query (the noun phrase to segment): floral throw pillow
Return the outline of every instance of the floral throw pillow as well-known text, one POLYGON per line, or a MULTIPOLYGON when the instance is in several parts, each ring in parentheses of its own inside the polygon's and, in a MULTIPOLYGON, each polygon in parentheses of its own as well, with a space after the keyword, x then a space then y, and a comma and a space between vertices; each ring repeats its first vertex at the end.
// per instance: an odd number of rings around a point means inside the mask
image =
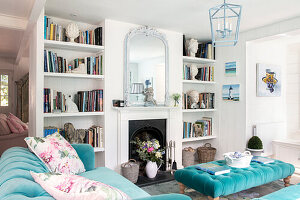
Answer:
POLYGON ((44 138, 36 137, 26 137, 25 140, 30 150, 46 165, 50 172, 59 173, 72 174, 76 174, 80 173, 85 172, 84 164, 83 164, 74 148, 58 133, 56 132, 44 138))
POLYGON ((35 173, 31 171, 31 174, 35 181, 39 184, 53 197, 58 200, 128 200, 130 199, 126 194, 119 190, 113 187, 100 182, 90 180, 80 176, 76 175, 59 174, 51 173, 35 173))

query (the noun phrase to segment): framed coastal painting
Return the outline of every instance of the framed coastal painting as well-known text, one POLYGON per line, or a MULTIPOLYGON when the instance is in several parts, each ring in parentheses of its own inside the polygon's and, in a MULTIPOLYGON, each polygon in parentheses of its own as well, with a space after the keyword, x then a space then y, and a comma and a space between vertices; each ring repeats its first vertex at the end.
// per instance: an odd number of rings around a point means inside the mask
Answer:
POLYGON ((258 63, 257 66, 257 96, 260 97, 277 97, 281 96, 281 87, 282 83, 281 76, 281 68, 280 66, 265 64, 258 63))
POLYGON ((237 70, 237 62, 235 61, 231 62, 226 62, 225 65, 225 75, 228 76, 236 76, 237 70))
POLYGON ((226 101, 239 101, 240 99, 240 84, 233 84, 229 85, 223 85, 222 90, 222 99, 226 101))

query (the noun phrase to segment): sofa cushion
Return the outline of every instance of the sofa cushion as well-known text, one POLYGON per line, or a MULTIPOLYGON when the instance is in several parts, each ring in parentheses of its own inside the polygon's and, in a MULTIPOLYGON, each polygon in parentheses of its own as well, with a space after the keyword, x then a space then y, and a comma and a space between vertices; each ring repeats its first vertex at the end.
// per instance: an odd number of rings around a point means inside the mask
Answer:
POLYGON ((30 137, 24 138, 30 150, 35 153, 36 156, 42 160, 51 172, 59 173, 72 174, 77 174, 85 171, 84 166, 77 153, 74 149, 60 134, 56 132, 44 138, 36 137, 30 137))
POLYGON ((0 117, 0 135, 7 135, 11 133, 11 131, 7 123, 7 119, 2 117, 0 117))
POLYGON ((272 193, 260 198, 256 198, 252 200, 296 200, 300 199, 300 183, 299 185, 295 185, 287 187, 272 193))
MULTIPOLYGON (((7 121, 7 122, 11 124, 10 127, 11 127, 11 125, 18 131, 15 133, 20 133, 24 132, 25 129, 21 126, 22 125, 15 120, 16 119, 10 118, 8 116, 7 121)), ((12 131, 14 130, 11 130, 14 134, 15 132, 12 131)))
POLYGON ((104 167, 100 167, 90 171, 89 171, 79 174, 79 175, 87 178, 92 180, 99 181, 112 186, 119 189, 125 193, 130 197, 136 199, 140 198, 149 197, 150 195, 140 188, 119 174, 112 170, 104 167))
POLYGON ((8 116, 9 118, 13 119, 18 123, 21 125, 24 130, 28 130, 28 125, 25 123, 20 119, 11 113, 9 113, 8 116))
POLYGON ((105 199, 114 200, 129 200, 128 196, 118 189, 100 182, 96 181, 90 180, 81 176, 75 175, 64 174, 44 173, 38 173, 30 172, 35 181, 41 185, 51 196, 58 200, 107 200, 105 199))

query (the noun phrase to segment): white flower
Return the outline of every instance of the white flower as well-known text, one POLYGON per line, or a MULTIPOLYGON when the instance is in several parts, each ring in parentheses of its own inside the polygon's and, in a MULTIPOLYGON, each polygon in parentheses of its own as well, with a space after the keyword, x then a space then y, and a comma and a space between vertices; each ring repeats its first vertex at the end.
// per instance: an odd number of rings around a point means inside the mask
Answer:
POLYGON ((158 158, 162 158, 162 156, 161 152, 156 152, 155 156, 158 158))

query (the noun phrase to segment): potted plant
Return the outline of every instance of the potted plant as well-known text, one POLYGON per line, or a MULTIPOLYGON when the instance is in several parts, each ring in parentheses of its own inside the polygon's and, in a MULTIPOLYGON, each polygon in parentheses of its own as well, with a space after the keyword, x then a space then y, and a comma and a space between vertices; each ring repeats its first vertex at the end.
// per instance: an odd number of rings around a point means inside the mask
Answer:
POLYGON ((263 144, 261 140, 258 136, 254 136, 250 138, 247 145, 247 150, 251 152, 252 155, 256 156, 260 156, 262 154, 263 150, 263 144))
POLYGON ((174 107, 177 107, 179 103, 179 100, 181 96, 179 93, 176 93, 172 95, 172 97, 174 101, 174 107))
POLYGON ((146 171, 146 175, 150 178, 154 178, 157 174, 157 172, 160 167, 163 163, 162 157, 165 152, 164 153, 164 149, 160 148, 160 145, 158 140, 154 139, 146 141, 140 141, 137 137, 135 141, 132 141, 132 143, 137 145, 137 150, 136 150, 139 155, 139 158, 142 160, 147 162, 145 169, 146 171), (159 163, 159 167, 158 165, 159 163))

